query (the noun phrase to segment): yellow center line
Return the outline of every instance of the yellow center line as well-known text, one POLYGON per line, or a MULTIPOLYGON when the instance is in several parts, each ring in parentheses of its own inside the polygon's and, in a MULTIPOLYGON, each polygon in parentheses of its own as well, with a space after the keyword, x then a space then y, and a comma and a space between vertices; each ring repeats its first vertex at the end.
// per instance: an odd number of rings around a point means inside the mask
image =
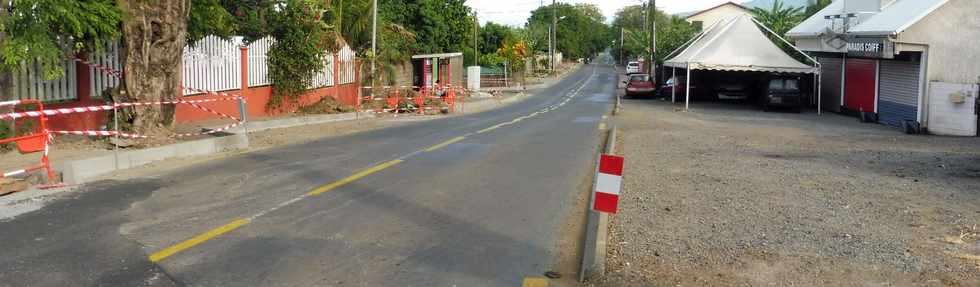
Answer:
POLYGON ((548 287, 549 283, 547 279, 546 278, 536 277, 528 277, 523 279, 522 283, 522 287, 548 287))
POLYGON ((198 235, 192 238, 154 253, 149 256, 149 260, 152 262, 158 262, 170 256, 200 244, 216 237, 234 230, 242 226, 250 223, 250 219, 239 219, 232 222, 204 233, 198 235))
MULTIPOLYGON (((249 218, 245 218, 239 219, 186 240, 151 254, 148 259, 152 262, 158 262, 176 254, 196 246, 217 237, 235 230, 243 226, 251 223, 252 219, 256 218, 268 212, 302 199, 302 196, 286 202, 274 208, 264 211, 249 218)), ((319 187, 307 193, 305 196, 316 196, 330 191, 355 181, 403 162, 401 159, 396 159, 371 167, 339 180, 319 187)), ((483 133, 533 117, 539 114, 556 109, 552 107, 534 113, 530 115, 517 118, 510 122, 498 124, 494 126, 481 130, 477 133, 483 133)), ((541 278, 525 278, 522 286, 527 287, 547 287, 548 283, 547 279, 541 278)), ((460 141, 466 139, 466 136, 460 136, 424 149, 425 152, 431 152, 460 141)), ((605 129, 605 123, 600 123, 600 129, 605 129)))
POLYGON ((307 196, 314 196, 322 194, 360 179, 369 175, 388 168, 404 161, 396 158, 396 160, 389 161, 366 169, 358 172, 350 176, 326 185, 321 186, 307 193, 307 196))
POLYGON ((459 137, 454 138, 427 148, 423 151, 427 152, 431 152, 439 149, 454 143, 464 140, 467 137, 463 136, 459 136, 459 137))
MULTIPOLYGON (((227 224, 198 235, 177 244, 154 253, 149 256, 150 262, 158 262, 173 255, 193 247, 229 232, 251 223, 251 219, 239 219, 227 224)), ((395 165, 404 161, 397 158, 397 160, 392 160, 358 172, 352 175, 332 183, 316 188, 305 195, 309 196, 315 196, 332 190, 367 176, 395 165)))

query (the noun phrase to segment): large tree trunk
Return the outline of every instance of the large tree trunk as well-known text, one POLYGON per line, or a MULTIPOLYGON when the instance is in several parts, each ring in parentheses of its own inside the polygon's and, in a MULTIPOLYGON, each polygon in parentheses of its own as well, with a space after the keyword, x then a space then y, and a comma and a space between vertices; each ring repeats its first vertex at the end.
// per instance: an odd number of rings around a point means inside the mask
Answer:
MULTIPOLYGON (((12 72, 0 70, 0 101, 11 100, 14 98, 12 86, 13 82, 12 76, 12 72)), ((7 11, 9 3, 7 0, 0 0, 0 19, 4 19, 7 15, 7 11)), ((4 29, 0 29, 0 48, 3 48, 6 38, 4 29)), ((0 112, 3 112, 3 108, 0 106, 0 112)))
MULTIPOLYGON (((171 101, 181 94, 182 77, 181 73, 182 55, 186 40, 187 20, 191 4, 190 0, 117 0, 124 13, 122 26, 123 42, 122 62, 125 74, 123 84, 115 98, 119 102, 140 101, 171 101)), ((150 135, 159 135, 172 125, 174 114, 174 105, 138 107, 128 112, 127 118, 135 132, 150 135)))

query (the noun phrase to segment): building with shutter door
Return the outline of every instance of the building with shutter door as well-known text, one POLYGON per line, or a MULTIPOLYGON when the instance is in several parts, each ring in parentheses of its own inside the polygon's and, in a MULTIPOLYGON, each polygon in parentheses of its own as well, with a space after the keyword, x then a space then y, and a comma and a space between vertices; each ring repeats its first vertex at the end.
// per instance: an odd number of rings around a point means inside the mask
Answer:
POLYGON ((821 102, 821 108, 828 111, 841 112, 843 89, 843 66, 844 64, 842 55, 826 54, 822 54, 817 58, 821 65, 821 90, 823 94, 821 102))
POLYGON ((844 106, 844 110, 852 113, 859 112, 876 112, 876 104, 875 100, 877 91, 876 89, 878 61, 871 59, 865 59, 852 58, 845 59, 844 106))
POLYGON ((877 111, 879 122, 890 126, 903 127, 906 121, 918 122, 920 85, 921 81, 920 76, 921 67, 918 54, 909 52, 908 59, 884 60, 880 61, 879 70, 877 111))
POLYGON ((902 128, 909 132, 930 131, 930 122, 935 122, 937 134, 969 136, 977 136, 968 131, 977 131, 980 108, 980 49, 975 41, 980 35, 980 5, 970 0, 837 0, 786 33, 799 49, 818 54, 821 66, 823 109, 848 114, 864 113, 863 118, 876 120, 881 124, 902 128), (978 88, 941 89, 932 87, 946 87, 950 86, 978 88))

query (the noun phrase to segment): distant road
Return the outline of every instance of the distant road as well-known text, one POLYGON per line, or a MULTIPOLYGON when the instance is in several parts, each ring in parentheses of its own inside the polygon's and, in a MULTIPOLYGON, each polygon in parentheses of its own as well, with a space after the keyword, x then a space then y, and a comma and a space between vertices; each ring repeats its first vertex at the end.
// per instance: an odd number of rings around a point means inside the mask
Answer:
POLYGON ((537 276, 556 267, 561 226, 571 213, 584 177, 589 175, 601 117, 611 109, 617 79, 610 65, 588 65, 523 102, 487 112, 407 124, 397 127, 243 154, 184 168, 157 177, 95 183, 40 210, 0 224, 0 286, 519 286, 524 277, 537 276))

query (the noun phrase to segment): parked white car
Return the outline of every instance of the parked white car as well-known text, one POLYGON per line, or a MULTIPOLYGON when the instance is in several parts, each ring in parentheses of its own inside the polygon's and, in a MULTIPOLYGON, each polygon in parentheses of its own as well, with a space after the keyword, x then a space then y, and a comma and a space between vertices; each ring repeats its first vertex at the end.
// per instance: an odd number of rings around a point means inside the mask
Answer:
POLYGON ((640 63, 635 61, 630 61, 626 66, 626 74, 631 74, 640 73, 640 63))

